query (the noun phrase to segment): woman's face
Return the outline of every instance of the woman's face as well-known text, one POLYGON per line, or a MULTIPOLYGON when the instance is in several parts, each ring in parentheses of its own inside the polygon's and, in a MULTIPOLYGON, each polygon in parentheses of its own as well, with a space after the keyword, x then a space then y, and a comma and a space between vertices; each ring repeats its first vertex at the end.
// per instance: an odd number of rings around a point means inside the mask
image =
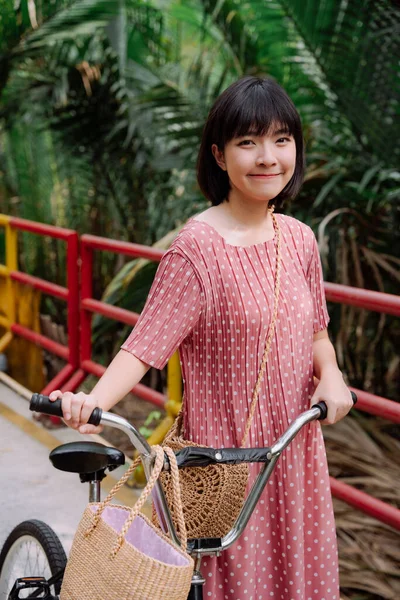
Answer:
POLYGON ((268 134, 263 136, 257 136, 250 133, 245 136, 230 140, 221 152, 214 143, 212 150, 217 163, 228 174, 231 188, 229 198, 235 197, 249 201, 268 201, 276 197, 289 182, 294 173, 296 158, 296 147, 294 138, 278 126, 272 128, 268 134))

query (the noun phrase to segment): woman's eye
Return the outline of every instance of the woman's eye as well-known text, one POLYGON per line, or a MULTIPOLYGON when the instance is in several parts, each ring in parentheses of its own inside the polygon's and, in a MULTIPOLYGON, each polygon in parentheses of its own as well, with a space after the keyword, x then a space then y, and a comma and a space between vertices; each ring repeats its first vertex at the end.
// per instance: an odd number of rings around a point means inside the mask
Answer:
POLYGON ((253 141, 248 139, 246 140, 242 140, 239 144, 239 146, 246 146, 254 143, 253 142, 253 141))
POLYGON ((277 143, 281 143, 290 142, 290 138, 286 137, 282 137, 277 140, 277 143))

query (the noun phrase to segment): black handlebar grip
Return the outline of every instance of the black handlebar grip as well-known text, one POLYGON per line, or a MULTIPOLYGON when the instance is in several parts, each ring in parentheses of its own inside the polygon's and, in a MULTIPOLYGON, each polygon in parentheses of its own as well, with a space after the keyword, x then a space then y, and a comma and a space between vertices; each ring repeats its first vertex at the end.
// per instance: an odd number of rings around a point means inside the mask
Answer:
MULTIPOLYGON (((323 420, 327 417, 327 413, 328 411, 326 403, 324 401, 320 401, 320 402, 314 405, 313 408, 317 406, 320 410, 320 415, 317 420, 323 420)), ((351 392, 351 396, 353 401, 353 405, 355 405, 357 401, 357 396, 352 390, 351 392)))
POLYGON ((37 393, 34 393, 31 398, 29 409, 32 411, 48 414, 61 417, 63 416, 61 405, 61 399, 51 402, 48 397, 37 393))
MULTIPOLYGON (((32 395, 29 407, 31 411, 39 412, 45 414, 63 417, 62 409, 61 404, 61 399, 59 399, 52 401, 46 396, 36 393, 32 395)), ((99 425, 102 417, 102 408, 96 407, 93 411, 88 421, 89 424, 95 425, 99 425)))
POLYGON ((317 420, 324 420, 327 416, 328 409, 326 403, 323 401, 321 401, 311 407, 314 408, 316 407, 320 409, 320 415, 317 420))

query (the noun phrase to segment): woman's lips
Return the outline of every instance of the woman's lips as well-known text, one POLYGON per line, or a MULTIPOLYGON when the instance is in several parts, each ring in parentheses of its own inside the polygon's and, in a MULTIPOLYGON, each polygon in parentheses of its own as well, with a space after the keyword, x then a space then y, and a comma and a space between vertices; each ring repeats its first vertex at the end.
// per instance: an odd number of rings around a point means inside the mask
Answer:
POLYGON ((266 179, 275 177, 281 174, 279 174, 279 173, 277 174, 249 174, 250 177, 261 178, 266 179))

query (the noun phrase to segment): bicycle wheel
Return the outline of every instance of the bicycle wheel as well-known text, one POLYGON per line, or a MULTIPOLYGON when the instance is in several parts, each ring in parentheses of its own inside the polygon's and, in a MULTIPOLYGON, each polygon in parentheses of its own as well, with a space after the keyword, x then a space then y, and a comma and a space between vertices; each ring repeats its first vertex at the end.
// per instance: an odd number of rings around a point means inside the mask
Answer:
MULTIPOLYGON (((10 533, 4 544, 0 554, 0 600, 7 600, 17 577, 41 576, 48 579, 66 567, 67 559, 62 544, 53 530, 44 522, 37 520, 29 520, 21 523, 10 533)), ((61 586, 61 581, 54 583, 51 589, 53 595, 59 594, 61 586)), ((28 598, 33 590, 22 590, 19 598, 28 598)))

